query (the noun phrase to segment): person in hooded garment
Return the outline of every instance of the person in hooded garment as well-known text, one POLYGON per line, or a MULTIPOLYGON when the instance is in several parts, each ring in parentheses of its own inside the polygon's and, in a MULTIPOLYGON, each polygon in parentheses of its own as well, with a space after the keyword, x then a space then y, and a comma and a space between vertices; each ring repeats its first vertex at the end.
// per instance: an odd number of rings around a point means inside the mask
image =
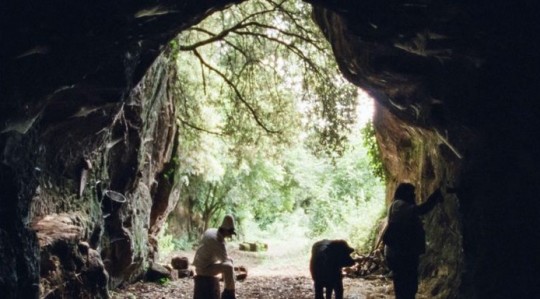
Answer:
POLYGON ((431 194, 425 202, 417 205, 415 202, 416 197, 415 188, 411 183, 401 183, 398 187, 395 192, 394 198, 390 206, 388 214, 388 223, 383 236, 383 240, 385 244, 385 258, 388 266, 392 272, 392 277, 396 299, 414 299, 418 289, 418 272, 419 258, 421 254, 425 253, 425 233, 420 216, 425 214, 432 210, 436 204, 442 201, 443 197, 439 188, 431 194))

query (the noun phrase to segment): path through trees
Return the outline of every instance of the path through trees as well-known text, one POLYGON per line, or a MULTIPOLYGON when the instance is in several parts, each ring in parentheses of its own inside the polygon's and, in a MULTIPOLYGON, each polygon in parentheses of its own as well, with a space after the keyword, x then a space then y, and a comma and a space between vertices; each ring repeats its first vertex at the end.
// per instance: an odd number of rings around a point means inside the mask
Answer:
MULTIPOLYGON (((301 241, 276 244, 270 244, 268 252, 247 252, 238 250, 238 243, 228 243, 229 254, 237 266, 245 266, 248 270, 247 280, 237 282, 237 299, 314 299, 314 294, 308 266, 310 244, 301 241)), ((182 278, 177 280, 167 282, 163 284, 144 282, 139 282, 114 291, 112 295, 112 299, 152 299, 159 298, 163 299, 192 298, 193 294, 193 278, 182 278)), ((370 279, 344 277, 345 299, 387 299, 394 298, 391 280, 382 276, 377 276, 370 279)), ((172 255, 180 255, 188 257, 191 262, 195 251, 176 252, 172 255)), ((418 295, 419 299, 429 297, 418 295)), ((168 256, 162 260, 167 263, 168 256)))

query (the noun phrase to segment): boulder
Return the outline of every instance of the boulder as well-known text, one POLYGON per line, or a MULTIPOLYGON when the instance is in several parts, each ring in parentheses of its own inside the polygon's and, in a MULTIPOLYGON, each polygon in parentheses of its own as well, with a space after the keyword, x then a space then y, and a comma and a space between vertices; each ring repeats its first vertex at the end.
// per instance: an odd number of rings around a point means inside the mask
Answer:
POLYGON ((149 268, 147 270, 146 275, 145 277, 147 281, 156 282, 160 282, 164 279, 167 279, 172 280, 172 276, 170 271, 164 266, 157 263, 151 263, 149 268))

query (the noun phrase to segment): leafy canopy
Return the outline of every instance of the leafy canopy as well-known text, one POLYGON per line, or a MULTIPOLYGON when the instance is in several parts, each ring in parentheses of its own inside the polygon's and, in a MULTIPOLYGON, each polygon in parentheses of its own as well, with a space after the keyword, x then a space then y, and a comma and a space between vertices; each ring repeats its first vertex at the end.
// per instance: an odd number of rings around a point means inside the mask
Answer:
POLYGON ((310 7, 299 1, 283 1, 260 0, 250 1, 215 14, 182 34, 172 43, 169 51, 175 76, 172 93, 177 102, 178 124, 180 128, 179 145, 179 164, 183 185, 181 202, 188 206, 190 213, 199 215, 202 219, 201 230, 212 225, 226 212, 233 212, 240 221, 254 220, 263 228, 282 216, 301 209, 309 216, 312 235, 324 234, 335 224, 354 225, 354 211, 374 198, 382 202, 382 183, 370 173, 367 152, 362 146, 360 130, 351 131, 357 120, 358 89, 344 80, 339 72, 329 46, 310 18, 310 7))

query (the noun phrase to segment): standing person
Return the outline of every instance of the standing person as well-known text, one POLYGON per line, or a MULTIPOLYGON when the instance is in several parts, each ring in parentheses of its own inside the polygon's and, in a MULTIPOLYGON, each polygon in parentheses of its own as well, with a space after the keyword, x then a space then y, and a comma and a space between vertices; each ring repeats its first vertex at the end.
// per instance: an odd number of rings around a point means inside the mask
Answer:
POLYGON ((433 209, 435 205, 443 199, 442 192, 438 189, 432 193, 424 203, 417 205, 415 203, 415 188, 412 184, 406 183, 401 183, 396 190, 393 201, 390 206, 388 214, 388 223, 383 236, 383 240, 385 244, 385 254, 387 265, 393 273, 393 280, 396 299, 414 299, 418 288, 418 274, 419 256, 425 252, 425 232, 423 228, 422 222, 419 216, 427 213, 433 209))
POLYGON ((204 276, 215 276, 219 274, 222 274, 224 281, 224 290, 221 296, 222 299, 235 299, 235 287, 233 261, 228 256, 225 244, 225 238, 230 237, 236 234, 235 229, 234 218, 230 215, 226 215, 223 220, 221 226, 218 228, 211 228, 205 231, 202 237, 199 248, 196 251, 193 263, 197 275, 204 276))

